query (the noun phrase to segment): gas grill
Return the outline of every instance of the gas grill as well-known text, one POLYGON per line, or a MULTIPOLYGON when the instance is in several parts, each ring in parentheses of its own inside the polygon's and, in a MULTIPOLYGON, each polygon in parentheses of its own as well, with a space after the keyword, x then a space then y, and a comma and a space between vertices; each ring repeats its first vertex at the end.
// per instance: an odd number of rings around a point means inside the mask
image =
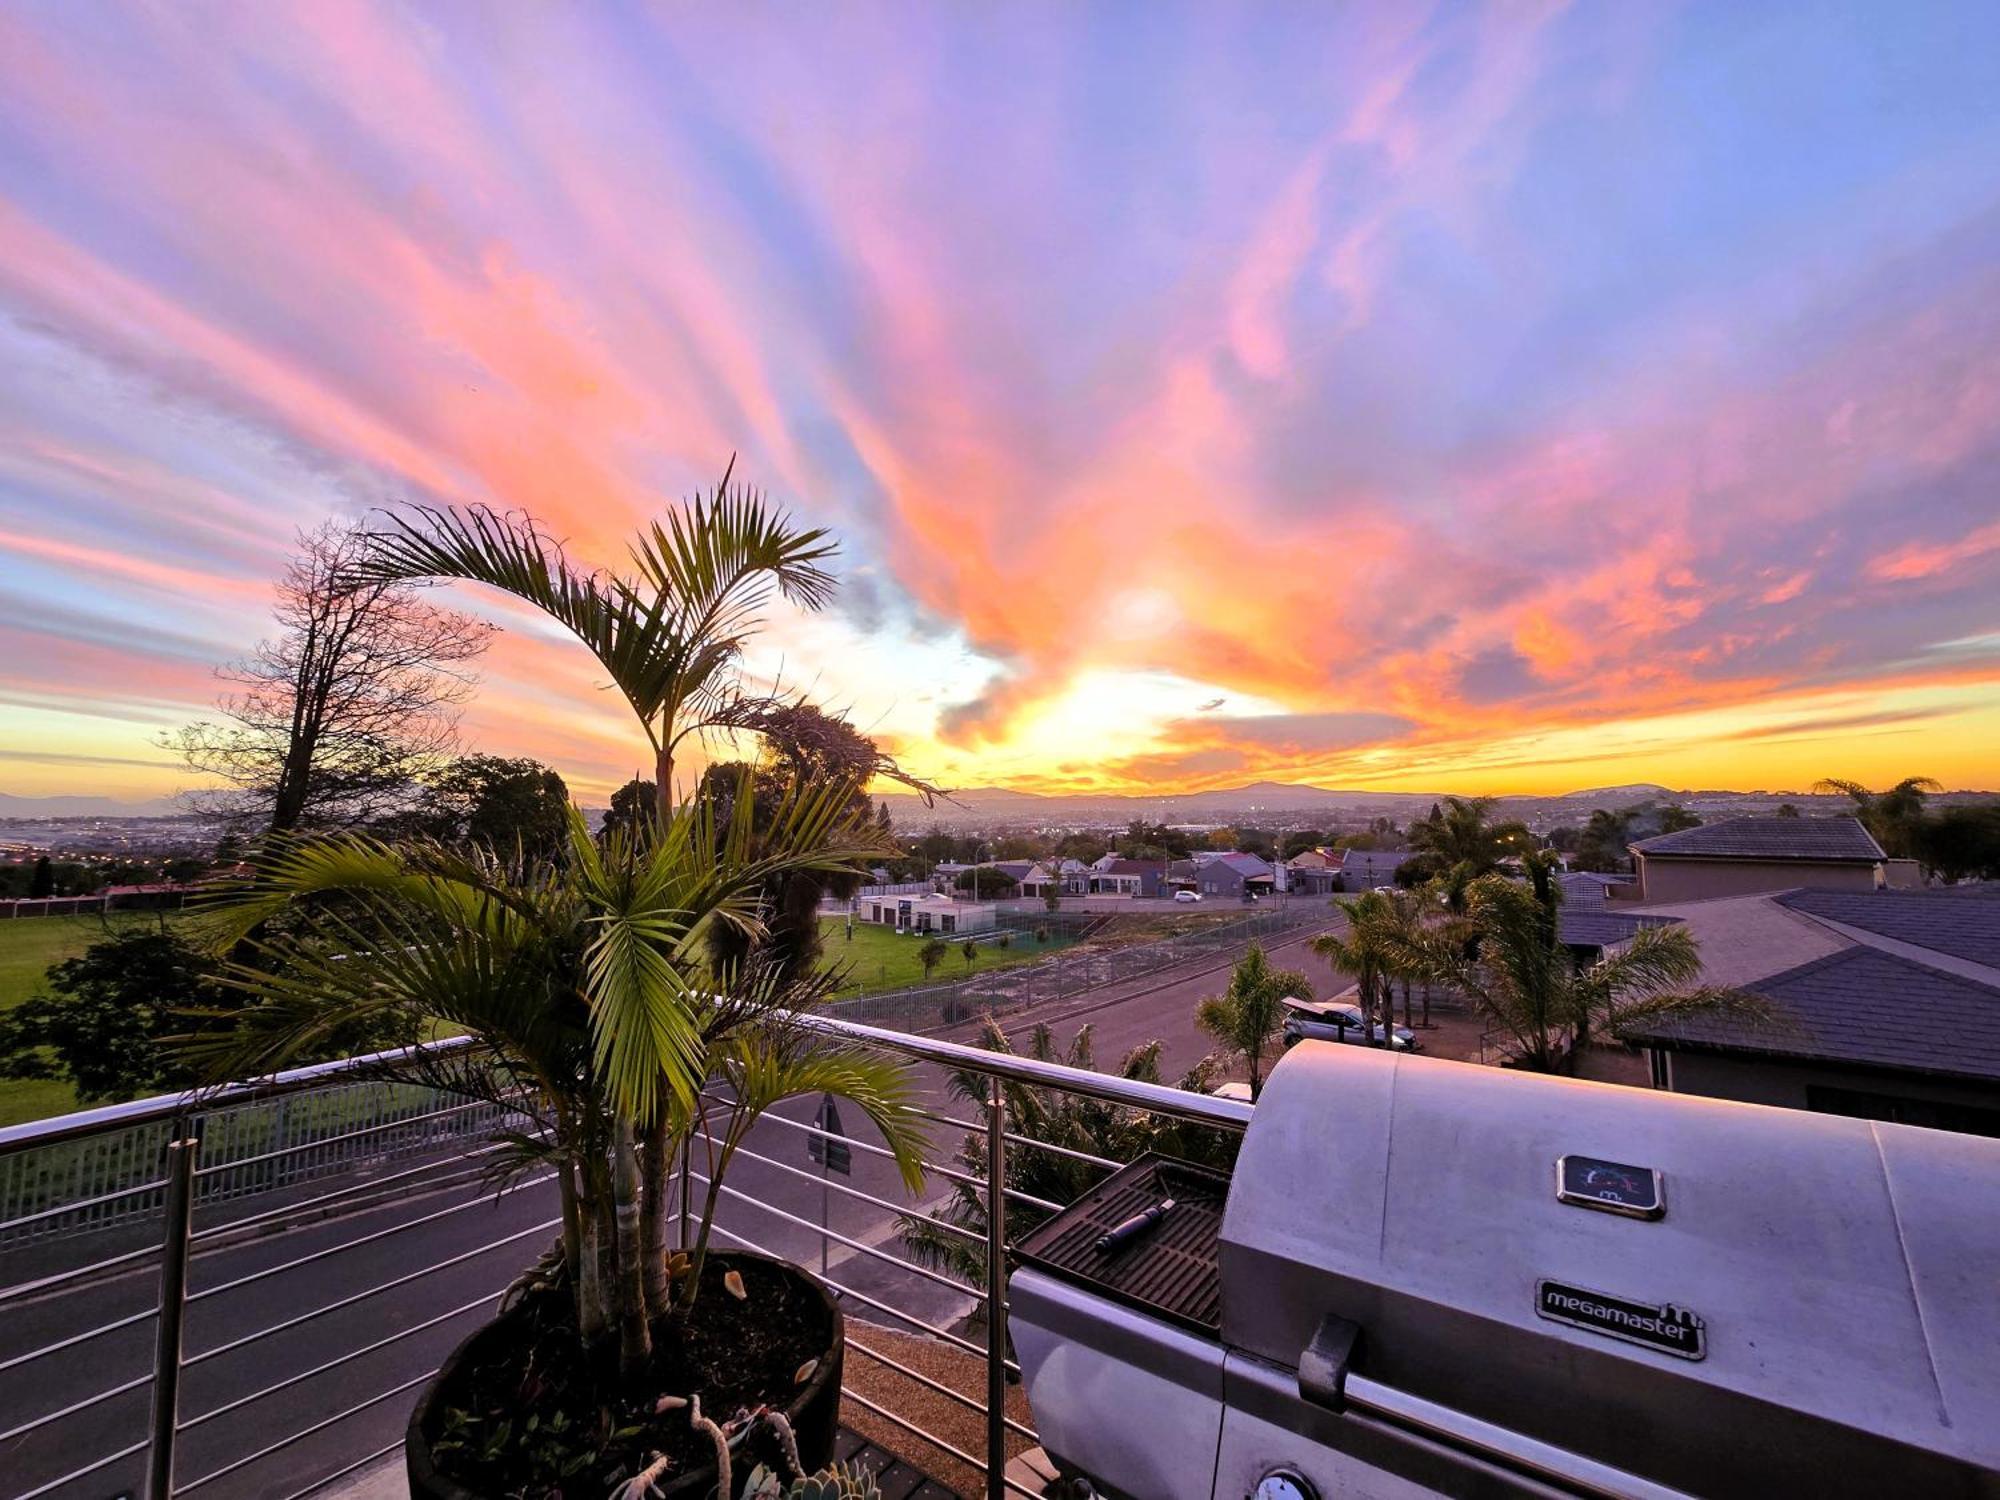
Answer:
POLYGON ((1044 1447, 1087 1491, 1130 1500, 1538 1495, 2000 1498, 2000 1141, 1312 1043, 1291 1050, 1268 1082, 1231 1177, 1155 1157, 1122 1169, 1023 1240, 1010 1286, 1010 1328, 1044 1447), (1168 1198, 1175 1206, 1107 1253, 1101 1236, 1168 1198))

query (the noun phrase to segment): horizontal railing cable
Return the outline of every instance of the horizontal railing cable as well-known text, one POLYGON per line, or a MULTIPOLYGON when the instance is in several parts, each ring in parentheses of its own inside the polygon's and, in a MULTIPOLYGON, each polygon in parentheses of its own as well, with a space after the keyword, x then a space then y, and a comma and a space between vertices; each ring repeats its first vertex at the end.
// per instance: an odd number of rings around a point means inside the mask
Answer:
POLYGON ((292 1492, 285 1500, 305 1500, 309 1496, 319 1493, 343 1479, 403 1449, 405 1440, 399 1436, 395 1441, 391 1442, 296 1491, 292 1492))
MULTIPOLYGON (((323 1260, 333 1255, 391 1237, 396 1234, 481 1206, 490 1206, 492 1199, 481 1196, 456 1205, 392 1225, 356 1239, 333 1245, 286 1262, 251 1273, 189 1295, 188 1303, 205 1300, 323 1260)), ((496 1197, 523 1190, 554 1178, 554 1172, 506 1186, 496 1197)))
POLYGON ((173 1487, 176 1496, 186 1495, 257 1462, 386 1400, 422 1385, 436 1375, 436 1368, 368 1398, 288 1436, 233 1461, 189 1483, 173 1487))
POLYGON ((158 1316, 158 1307, 149 1307, 140 1311, 0 1361, 0 1371, 8 1370, 44 1357, 48 1355, 95 1339, 104 1335, 154 1319, 158 1316))
MULTIPOLYGON (((934 1173, 950 1181, 985 1191, 984 1179, 940 1163, 926 1160, 924 1164, 926 1172, 934 1173)), ((829 1137, 829 1133, 808 1122, 801 1122, 773 1113, 765 1115, 760 1123, 774 1123, 821 1137, 829 1137)), ((1003 1188, 1006 1197, 1052 1212, 1060 1211, 1064 1206, 1014 1188, 1003 1188)), ((894 1160, 894 1153, 882 1146, 845 1136, 837 1137, 841 1144, 874 1156, 894 1160)), ((965 1127, 983 1137, 984 1125, 965 1127)))
POLYGON ((327 1193, 320 1194, 256 1214, 235 1219, 194 1232, 191 1238, 196 1244, 208 1238, 294 1215, 315 1207, 380 1189, 395 1182, 496 1154, 505 1147, 494 1145, 439 1160, 435 1160, 385 1176, 368 1178, 327 1193))
MULTIPOLYGON (((820 1278, 844 1299, 851 1299, 922 1331, 983 1360, 987 1352, 984 1348, 946 1329, 880 1300, 832 1277, 820 1278)), ((717 1223, 714 1233, 744 1248, 767 1254, 771 1253, 763 1244, 717 1223)), ((1010 1360, 1008 1368, 1018 1373, 1020 1367, 1010 1360)), ((976 1300, 971 1293, 966 1293, 969 1299, 976 1300)))
POLYGON ((288 1331, 332 1312, 341 1310, 448 1268, 476 1258, 511 1242, 559 1227, 563 1220, 557 1217, 532 1226, 329 1303, 265 1328, 259 1329, 187 1358, 184 1367, 202 1363, 277 1334, 288 1331))
POLYGON ((14 1497, 13 1500, 36 1500, 114 1463, 142 1452, 149 1446, 144 1439, 100 1458, 84 1466, 14 1497))
MULTIPOLYGON (((845 1341, 848 1348, 982 1415, 987 1411, 983 1403, 861 1342, 850 1334, 845 1341)), ((1034 1430, 1003 1414, 1003 1420, 1008 1429, 1031 1441, 1040 1441, 1034 1430)))
POLYGON ((146 1374, 139 1376, 91 1396, 0 1433, 0 1443, 5 1443, 114 1398, 150 1385, 153 1377, 149 1369, 146 1374))
POLYGON ((85 1210, 146 1193, 158 1192, 166 1186, 165 1179, 157 1179, 133 1186, 62 1204, 56 1207, 13 1217, 0 1222, 0 1231, 8 1231, 37 1222, 85 1210))
MULTIPOLYGON (((957 1293, 977 1297, 978 1291, 962 1282, 821 1226, 809 1219, 792 1214, 725 1183, 720 1189, 721 1195, 743 1201, 760 1210, 809 1230, 859 1253, 887 1263, 922 1278, 944 1286, 957 1293)), ((689 1173, 693 1180, 707 1187, 708 1179, 701 1173, 689 1173)))
POLYGON ((373 1353, 486 1305, 496 1302, 507 1290, 504 1286, 424 1321, 401 1329, 389 1336, 343 1354, 310 1369, 293 1375, 177 1424, 177 1431, 184 1433, 236 1410, 373 1353))
POLYGON ((339 1134, 319 1138, 255 1155, 211 1164, 196 1170, 197 1178, 238 1171, 262 1163, 330 1147, 369 1136, 422 1125, 438 1119, 476 1109, 493 1107, 488 1100, 474 1101, 381 1122, 339 1134))
POLYGON ((902 1205, 850 1185, 832 1180, 832 1176, 794 1166, 750 1150, 746 1147, 739 1147, 736 1154, 739 1159, 752 1160, 841 1194, 886 1209, 895 1214, 928 1219, 939 1228, 977 1243, 983 1243, 983 1236, 958 1226, 934 1219, 922 1212, 921 1205, 902 1205))
POLYGON ((51 1274, 26 1283, 20 1283, 0 1289, 0 1304, 41 1293, 63 1284, 99 1274, 113 1267, 158 1256, 162 1247, 157 1244, 150 1244, 118 1255, 91 1261, 66 1271, 51 1274))

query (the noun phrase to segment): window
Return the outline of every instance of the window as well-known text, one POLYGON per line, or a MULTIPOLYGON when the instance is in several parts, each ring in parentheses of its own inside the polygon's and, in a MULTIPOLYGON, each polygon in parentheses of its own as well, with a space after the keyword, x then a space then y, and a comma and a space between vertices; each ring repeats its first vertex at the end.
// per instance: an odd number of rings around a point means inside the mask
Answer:
POLYGON ((1819 1112, 2000 1138, 2000 1110, 1957 1103, 1833 1087, 1808 1085, 1806 1092, 1807 1108, 1819 1112))

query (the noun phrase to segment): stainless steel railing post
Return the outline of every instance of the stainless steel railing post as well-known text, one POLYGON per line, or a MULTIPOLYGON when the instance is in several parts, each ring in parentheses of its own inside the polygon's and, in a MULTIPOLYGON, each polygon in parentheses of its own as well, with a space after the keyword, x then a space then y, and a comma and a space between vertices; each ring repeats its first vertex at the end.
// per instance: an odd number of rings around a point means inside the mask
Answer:
POLYGON ((169 1141, 166 1147, 163 1232, 146 1488, 146 1500, 171 1500, 175 1432, 178 1425, 178 1388, 181 1371, 192 1212, 198 1139, 191 1136, 169 1141))
POLYGON ((987 1378, 986 1493, 989 1500, 1005 1500, 1005 1427, 1007 1335, 1005 1298, 1006 1286, 1005 1163, 1006 1139, 1006 1108, 1002 1081, 996 1076, 989 1079, 986 1113, 987 1141, 987 1378))

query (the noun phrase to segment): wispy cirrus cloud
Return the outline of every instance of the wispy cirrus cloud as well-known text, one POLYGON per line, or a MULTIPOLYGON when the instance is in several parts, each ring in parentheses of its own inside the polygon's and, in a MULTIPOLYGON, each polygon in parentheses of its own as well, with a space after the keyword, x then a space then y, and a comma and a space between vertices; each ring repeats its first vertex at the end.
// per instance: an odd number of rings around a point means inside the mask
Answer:
MULTIPOLYGON (((1989 648, 2000 563, 1990 504, 2000 476, 2000 38, 1902 18, 1892 60, 1866 23, 1839 34, 1800 12, 1353 8, 1331 15, 1154 13, 1140 46, 1096 16, 855 10, 836 16, 582 10, 470 15, 361 3, 296 12, 29 8, 0 15, 0 575, 23 625, 0 689, 39 717, 4 749, 48 758, 35 787, 69 786, 85 756, 135 760, 133 735, 201 710, 213 687, 203 667, 244 650, 294 528, 410 498, 529 508, 595 562, 664 501, 737 468, 842 536, 854 598, 817 622, 781 615, 755 669, 814 684, 923 768, 964 785, 1208 784, 1244 775, 1553 784, 1644 752, 1661 776, 1806 774, 1879 708, 1826 707, 1827 694, 1882 694, 1942 727, 1958 776, 1994 771, 2000 651, 1989 648), (1921 102, 1872 115, 1854 102, 1897 92, 1906 66, 1926 79, 1921 102)), ((466 726, 484 747, 554 759, 592 796, 629 775, 638 745, 579 652, 511 605, 459 591, 507 628, 466 726)))

